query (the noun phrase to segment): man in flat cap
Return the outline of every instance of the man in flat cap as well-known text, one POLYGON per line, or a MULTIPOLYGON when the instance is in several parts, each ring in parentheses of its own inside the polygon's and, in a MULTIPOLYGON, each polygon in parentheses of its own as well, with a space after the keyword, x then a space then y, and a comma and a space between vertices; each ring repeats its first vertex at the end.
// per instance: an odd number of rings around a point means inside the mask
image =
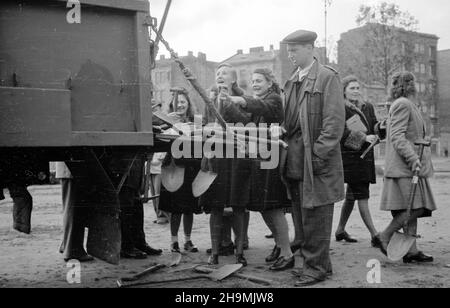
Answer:
POLYGON ((345 111, 341 84, 337 72, 331 68, 320 64, 313 54, 317 33, 301 30, 288 35, 283 41, 287 46, 288 56, 296 68, 294 75, 287 82, 284 88, 285 102, 285 121, 282 128, 272 127, 272 133, 277 136, 285 132, 285 139, 289 146, 287 150, 282 152, 280 163, 281 172, 292 198, 293 206, 293 215, 296 227, 297 237, 300 243, 291 247, 293 251, 300 250, 304 260, 303 271, 298 274, 298 280, 295 286, 303 286, 315 284, 324 280, 333 273, 329 254, 334 204, 344 199, 344 189, 343 170, 340 146, 340 141, 343 134, 345 122, 345 111))

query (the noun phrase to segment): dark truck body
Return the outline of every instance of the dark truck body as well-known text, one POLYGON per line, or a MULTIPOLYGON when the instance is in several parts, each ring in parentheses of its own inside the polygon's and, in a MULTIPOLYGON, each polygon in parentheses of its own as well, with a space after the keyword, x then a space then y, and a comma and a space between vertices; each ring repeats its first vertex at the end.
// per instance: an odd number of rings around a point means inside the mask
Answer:
POLYGON ((120 188, 111 178, 112 172, 105 167, 100 158, 106 151, 120 157, 131 165, 138 154, 151 153, 155 148, 152 130, 150 41, 148 28, 149 2, 144 0, 81 0, 81 24, 69 23, 65 17, 71 9, 65 0, 41 1, 17 1, 8 0, 0 2, 0 185, 9 182, 8 177, 18 168, 32 170, 51 161, 66 161, 74 177, 85 177, 87 171, 99 187, 99 199, 92 200, 92 213, 89 224, 88 253, 112 263, 118 263, 120 248, 120 207, 117 196, 120 188))

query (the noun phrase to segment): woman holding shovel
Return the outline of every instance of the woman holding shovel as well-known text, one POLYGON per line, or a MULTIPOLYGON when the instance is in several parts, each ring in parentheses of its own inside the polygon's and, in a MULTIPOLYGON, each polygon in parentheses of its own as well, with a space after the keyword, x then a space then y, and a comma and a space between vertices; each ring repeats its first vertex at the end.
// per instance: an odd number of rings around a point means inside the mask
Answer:
POLYGON ((423 217, 430 217, 436 206, 428 179, 433 175, 433 169, 430 150, 424 142, 426 134, 425 123, 417 104, 416 98, 415 77, 411 72, 401 72, 394 75, 392 79, 391 96, 393 103, 390 109, 387 131, 386 156, 384 185, 381 200, 381 209, 392 213, 393 219, 386 229, 380 233, 381 244, 380 249, 386 255, 399 247, 405 247, 409 248, 408 254, 396 253, 403 256, 403 263, 420 262, 433 262, 433 257, 426 255, 417 248, 415 239, 417 234, 417 219, 423 217), (404 234, 399 237, 398 231, 404 227, 404 234), (403 245, 409 241, 410 245, 403 245))
MULTIPOLYGON (((188 159, 190 160, 174 160, 169 152, 164 160, 162 173, 164 179, 164 172, 170 172, 170 166, 175 165, 175 169, 182 170, 180 174, 183 179, 182 185, 173 189, 164 186, 161 190, 160 203, 160 210, 169 213, 170 218, 171 240, 171 248, 172 252, 180 252, 178 233, 181 224, 181 220, 183 220, 184 233, 185 237, 184 250, 190 252, 198 252, 198 248, 193 243, 191 239, 191 234, 193 226, 194 214, 201 214, 202 212, 198 204, 198 198, 193 197, 192 188, 192 183, 200 168, 200 160, 188 159)), ((173 93, 173 99, 169 106, 170 112, 168 116, 181 124, 193 123, 194 119, 193 108, 187 90, 183 88, 176 88, 171 90, 173 93)))
MULTIPOLYGON (((278 169, 266 170, 261 169, 261 162, 257 161, 253 161, 251 170, 250 181, 250 197, 247 207, 248 210, 261 212, 263 218, 266 224, 273 233, 275 241, 275 246, 272 252, 266 259, 266 263, 272 263, 270 269, 274 271, 280 271, 293 268, 295 264, 295 259, 290 247, 288 224, 285 215, 285 209, 291 207, 290 202, 287 197, 287 192, 282 182, 278 169)), ((253 96, 226 96, 230 101, 239 106, 245 111, 251 114, 256 125, 266 124, 268 128, 272 124, 278 124, 283 122, 284 115, 282 99, 280 95, 281 91, 275 77, 270 69, 261 68, 254 71, 252 77, 252 82, 253 96)))

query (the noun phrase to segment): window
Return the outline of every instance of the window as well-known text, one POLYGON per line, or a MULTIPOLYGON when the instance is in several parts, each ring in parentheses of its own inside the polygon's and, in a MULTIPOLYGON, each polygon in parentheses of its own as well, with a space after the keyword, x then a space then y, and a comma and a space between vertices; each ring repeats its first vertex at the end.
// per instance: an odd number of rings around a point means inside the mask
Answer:
POLYGON ((425 53, 425 47, 422 43, 420 46, 420 53, 423 54, 425 53))
POLYGON ((421 72, 420 71, 420 67, 419 63, 415 63, 414 67, 414 71, 417 73, 421 72))
POLYGON ((420 66, 420 72, 421 74, 425 74, 426 72, 426 68, 425 64, 422 63, 420 66))
POLYGON ((420 48, 419 44, 416 43, 415 46, 415 53, 419 53, 420 52, 420 48))
POLYGON ((167 73, 167 81, 170 82, 171 80, 171 73, 169 70, 167 73))

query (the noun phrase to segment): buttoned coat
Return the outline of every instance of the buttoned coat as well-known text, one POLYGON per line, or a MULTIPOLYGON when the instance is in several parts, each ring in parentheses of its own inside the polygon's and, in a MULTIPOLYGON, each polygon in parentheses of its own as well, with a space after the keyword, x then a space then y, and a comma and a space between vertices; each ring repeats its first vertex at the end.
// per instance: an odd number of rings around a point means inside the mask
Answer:
MULTIPOLYGON (((302 207, 309 209, 333 204, 344 199, 344 183, 343 166, 341 154, 340 141, 344 131, 345 123, 345 104, 342 95, 342 86, 337 72, 330 68, 322 65, 316 60, 304 81, 298 95, 296 90, 298 79, 297 73, 286 84, 284 88, 286 114, 284 126, 287 131, 287 142, 292 149, 299 149, 295 152, 291 150, 289 154, 299 157, 291 167, 301 171, 301 176, 298 180, 304 184, 300 186, 303 190, 302 207), (299 115, 287 114, 292 109, 292 104, 300 104, 299 115), (299 138, 295 135, 295 130, 301 130, 301 146, 297 145, 299 138), (289 122, 295 121, 296 116, 299 116, 298 127, 289 122)), ((287 158, 287 151, 282 151, 280 162, 281 174, 286 176, 287 158)))
MULTIPOLYGON (((386 148, 386 152, 385 177, 390 178, 413 178, 413 172, 411 168, 414 161, 418 160, 418 146, 413 145, 415 142, 425 138, 426 134, 425 123, 419 109, 411 100, 404 98, 400 98, 391 105, 389 115, 386 148)), ((431 158, 431 152, 430 148, 425 148, 424 154, 422 160, 423 167, 420 173, 420 177, 427 178, 433 176, 433 168, 431 158)))

